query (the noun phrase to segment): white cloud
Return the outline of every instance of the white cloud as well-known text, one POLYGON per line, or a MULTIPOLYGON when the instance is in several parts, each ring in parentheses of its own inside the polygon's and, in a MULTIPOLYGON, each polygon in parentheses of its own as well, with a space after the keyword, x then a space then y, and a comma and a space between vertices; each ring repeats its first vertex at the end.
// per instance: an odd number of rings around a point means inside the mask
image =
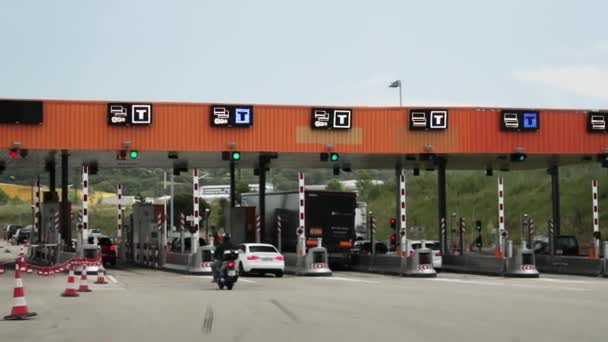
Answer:
POLYGON ((608 68, 590 65, 574 65, 572 66, 546 67, 541 67, 535 70, 521 71, 514 72, 515 78, 524 81, 537 82, 563 90, 574 94, 603 99, 608 99, 608 68))

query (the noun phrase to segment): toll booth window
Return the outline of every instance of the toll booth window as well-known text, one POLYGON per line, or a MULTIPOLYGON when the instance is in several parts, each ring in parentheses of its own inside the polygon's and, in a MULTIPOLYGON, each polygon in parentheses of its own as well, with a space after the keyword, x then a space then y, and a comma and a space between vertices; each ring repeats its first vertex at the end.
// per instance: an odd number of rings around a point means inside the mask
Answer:
POLYGON ((419 264, 431 264, 432 262, 431 258, 431 254, 427 252, 423 252, 419 254, 419 264))
POLYGON ((522 264, 525 265, 529 265, 533 264, 533 255, 530 253, 524 253, 526 254, 522 254, 522 264))
POLYGON ((314 252, 313 255, 313 263, 323 263, 325 262, 324 253, 322 252, 314 252))

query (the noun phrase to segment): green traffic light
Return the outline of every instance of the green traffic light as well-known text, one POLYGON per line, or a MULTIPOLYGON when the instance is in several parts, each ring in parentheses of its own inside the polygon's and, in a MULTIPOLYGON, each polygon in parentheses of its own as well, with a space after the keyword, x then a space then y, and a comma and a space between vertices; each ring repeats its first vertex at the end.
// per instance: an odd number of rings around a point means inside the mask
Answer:
POLYGON ((334 162, 339 160, 339 155, 336 153, 332 153, 330 156, 331 161, 335 161, 334 162))
POLYGON ((131 152, 130 150, 130 155, 131 159, 137 159, 138 157, 138 151, 134 150, 132 150, 131 152))
POLYGON ((236 161, 240 160, 241 156, 240 152, 233 152, 232 155, 232 160, 236 161))

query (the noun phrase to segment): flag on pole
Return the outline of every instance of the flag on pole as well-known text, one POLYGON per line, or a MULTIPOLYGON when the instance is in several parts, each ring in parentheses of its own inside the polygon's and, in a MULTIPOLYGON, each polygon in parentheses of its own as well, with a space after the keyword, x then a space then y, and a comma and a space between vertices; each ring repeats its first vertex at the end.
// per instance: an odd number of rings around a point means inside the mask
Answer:
POLYGON ((399 80, 397 80, 393 82, 389 85, 389 87, 394 88, 396 88, 401 86, 401 81, 399 80))

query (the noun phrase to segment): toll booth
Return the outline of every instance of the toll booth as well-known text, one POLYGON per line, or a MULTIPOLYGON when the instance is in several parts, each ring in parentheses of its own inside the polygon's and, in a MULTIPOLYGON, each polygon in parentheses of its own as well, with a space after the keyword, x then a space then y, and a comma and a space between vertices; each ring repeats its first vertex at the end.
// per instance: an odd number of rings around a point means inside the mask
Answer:
POLYGON ((127 233, 128 239, 133 249, 129 252, 132 256, 132 260, 135 264, 152 267, 157 266, 160 262, 160 254, 164 252, 164 248, 161 248, 162 234, 162 229, 160 229, 157 220, 158 216, 164 214, 164 209, 162 205, 144 204, 135 204, 132 208, 131 224, 127 233))
POLYGON ((517 249, 513 254, 512 241, 508 240, 506 244, 507 248, 507 252, 505 256, 505 270, 504 275, 508 277, 515 277, 538 278, 540 274, 536 268, 536 262, 534 252, 532 249, 525 248, 517 249))

